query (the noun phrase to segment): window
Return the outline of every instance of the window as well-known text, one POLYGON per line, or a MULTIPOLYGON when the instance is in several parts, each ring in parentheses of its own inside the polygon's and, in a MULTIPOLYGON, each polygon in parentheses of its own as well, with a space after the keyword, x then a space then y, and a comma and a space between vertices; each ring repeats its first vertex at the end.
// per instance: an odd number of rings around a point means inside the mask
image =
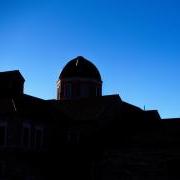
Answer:
POLYGON ((29 123, 24 123, 23 126, 22 139, 22 143, 23 147, 29 148, 31 144, 31 127, 29 123))
POLYGON ((70 144, 79 144, 80 140, 80 133, 78 129, 74 129, 72 128, 71 130, 71 128, 67 130, 67 142, 70 144))
POLYGON ((7 123, 5 122, 0 122, 0 146, 6 146, 7 144, 7 123))
POLYGON ((81 87, 81 91, 80 89, 81 93, 80 92, 81 96, 82 97, 88 97, 89 95, 89 88, 87 84, 82 84, 81 87))
POLYGON ((72 94, 72 87, 71 83, 67 83, 65 87, 65 96, 66 98, 70 98, 72 94))
POLYGON ((101 94, 101 89, 98 87, 96 87, 96 96, 100 96, 101 94))
POLYGON ((59 101, 60 97, 60 88, 58 86, 57 91, 57 98, 59 101))
POLYGON ((35 127, 35 142, 34 140, 35 144, 35 148, 39 148, 38 149, 43 147, 43 143, 45 143, 43 141, 44 137, 43 139, 44 133, 43 127, 35 127))
POLYGON ((99 94, 99 89, 100 88, 96 87, 96 96, 100 95, 99 94))

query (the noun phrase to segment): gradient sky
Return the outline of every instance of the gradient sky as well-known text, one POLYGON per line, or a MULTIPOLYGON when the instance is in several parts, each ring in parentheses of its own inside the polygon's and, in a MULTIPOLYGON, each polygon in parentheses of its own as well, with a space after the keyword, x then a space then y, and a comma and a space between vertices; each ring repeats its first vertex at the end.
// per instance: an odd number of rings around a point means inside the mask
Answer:
POLYGON ((122 99, 141 108, 145 105, 146 109, 157 109, 162 118, 171 117, 180 117, 180 0, 0 0, 0 71, 19 69, 26 80, 25 85, 25 93, 45 99, 51 99, 56 98, 56 82, 61 70, 68 61, 77 56, 81 55, 90 60, 98 67, 101 73, 103 81, 103 94, 119 94, 122 99))

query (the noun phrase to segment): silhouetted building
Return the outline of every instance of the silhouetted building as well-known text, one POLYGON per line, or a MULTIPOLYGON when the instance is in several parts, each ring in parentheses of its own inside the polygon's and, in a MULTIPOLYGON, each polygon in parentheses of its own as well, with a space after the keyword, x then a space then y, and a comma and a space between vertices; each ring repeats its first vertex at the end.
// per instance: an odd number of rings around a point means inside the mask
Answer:
POLYGON ((0 73, 0 171, 0 179, 6 180, 13 179, 33 180, 58 179, 106 180, 153 179, 180 179, 178 162, 180 161, 180 119, 162 119, 156 110, 147 111, 123 101, 119 95, 102 96, 102 81, 101 76, 97 68, 91 62, 80 56, 67 63, 62 71, 57 82, 57 100, 45 100, 27 95, 23 93, 24 79, 19 71, 9 71, 0 73))

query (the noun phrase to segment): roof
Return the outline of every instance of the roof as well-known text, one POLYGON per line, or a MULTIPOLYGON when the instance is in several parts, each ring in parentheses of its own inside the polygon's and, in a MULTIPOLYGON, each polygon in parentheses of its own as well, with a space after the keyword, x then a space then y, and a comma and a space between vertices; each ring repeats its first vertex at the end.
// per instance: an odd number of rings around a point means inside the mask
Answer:
POLYGON ((17 113, 23 115, 29 116, 29 117, 33 116, 35 117, 39 115, 41 116, 45 116, 49 113, 50 113, 52 109, 51 108, 45 100, 31 96, 24 94, 23 95, 15 97, 1 97, 0 100, 0 114, 6 114, 17 113))
POLYGON ((165 122, 180 122, 180 118, 165 118, 167 119, 161 119, 165 122))
POLYGON ((7 81, 5 80, 15 79, 19 79, 23 81, 25 81, 24 77, 22 75, 19 70, 12 70, 14 71, 10 71, 0 72, 0 80, 4 80, 7 81))
POLYGON ((94 64, 88 60, 81 56, 79 56, 74 59, 73 59, 67 63, 60 74, 59 79, 69 78, 73 78, 75 77, 95 79, 96 80, 101 81, 101 76, 98 70, 94 64))
MULTIPOLYGON (((121 102, 119 95, 110 95, 108 96, 104 96, 89 98, 84 98, 76 100, 70 100, 60 101, 56 100, 52 101, 48 101, 52 103, 68 117, 73 120, 95 120, 99 119, 103 117, 113 109, 115 109, 114 107, 120 102, 121 102)), ((112 114, 112 113, 113 112, 109 113, 112 114)))
POLYGON ((130 112, 142 112, 142 109, 136 106, 123 101, 123 111, 126 112, 126 111, 128 112, 132 111, 130 112))
POLYGON ((153 120, 157 120, 155 121, 159 120, 157 121, 161 120, 161 118, 159 112, 156 110, 147 110, 146 112, 145 110, 146 118, 147 118, 151 120, 152 121, 153 120))

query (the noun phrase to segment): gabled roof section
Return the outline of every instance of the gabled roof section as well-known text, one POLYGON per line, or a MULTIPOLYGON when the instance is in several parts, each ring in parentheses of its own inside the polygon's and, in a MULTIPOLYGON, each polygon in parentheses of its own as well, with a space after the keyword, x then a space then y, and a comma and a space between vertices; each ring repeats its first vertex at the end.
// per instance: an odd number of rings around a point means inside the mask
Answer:
POLYGON ((35 97, 28 95, 24 94, 21 96, 19 96, 13 99, 14 101, 14 105, 16 106, 16 110, 19 114, 20 113, 26 114, 33 115, 43 114, 49 111, 51 109, 48 106, 48 105, 45 100, 35 97))
POLYGON ((121 97, 120 99, 119 95, 110 95, 108 96, 104 96, 89 98, 85 98, 77 100, 66 100, 62 102, 63 101, 54 100, 56 101, 51 101, 59 110, 63 111, 65 115, 71 119, 76 120, 94 120, 99 119, 107 113, 108 113, 110 109, 114 106, 120 102, 121 102, 121 97))
POLYGON ((52 111, 53 111, 51 107, 45 100, 31 96, 24 94, 20 95, 22 96, 10 97, 0 97, 0 113, 1 115, 6 114, 11 115, 9 114, 15 113, 21 116, 32 117, 36 117, 34 118, 41 117, 40 120, 42 120, 42 117, 45 117, 45 120, 47 116, 53 114, 52 111))
POLYGON ((12 113, 16 111, 16 108, 13 103, 14 103, 12 98, 0 98, 0 114, 12 113))
POLYGON ((161 120, 161 118, 159 112, 156 110, 147 110, 146 112, 145 110, 146 117, 147 117, 152 120, 161 120))

